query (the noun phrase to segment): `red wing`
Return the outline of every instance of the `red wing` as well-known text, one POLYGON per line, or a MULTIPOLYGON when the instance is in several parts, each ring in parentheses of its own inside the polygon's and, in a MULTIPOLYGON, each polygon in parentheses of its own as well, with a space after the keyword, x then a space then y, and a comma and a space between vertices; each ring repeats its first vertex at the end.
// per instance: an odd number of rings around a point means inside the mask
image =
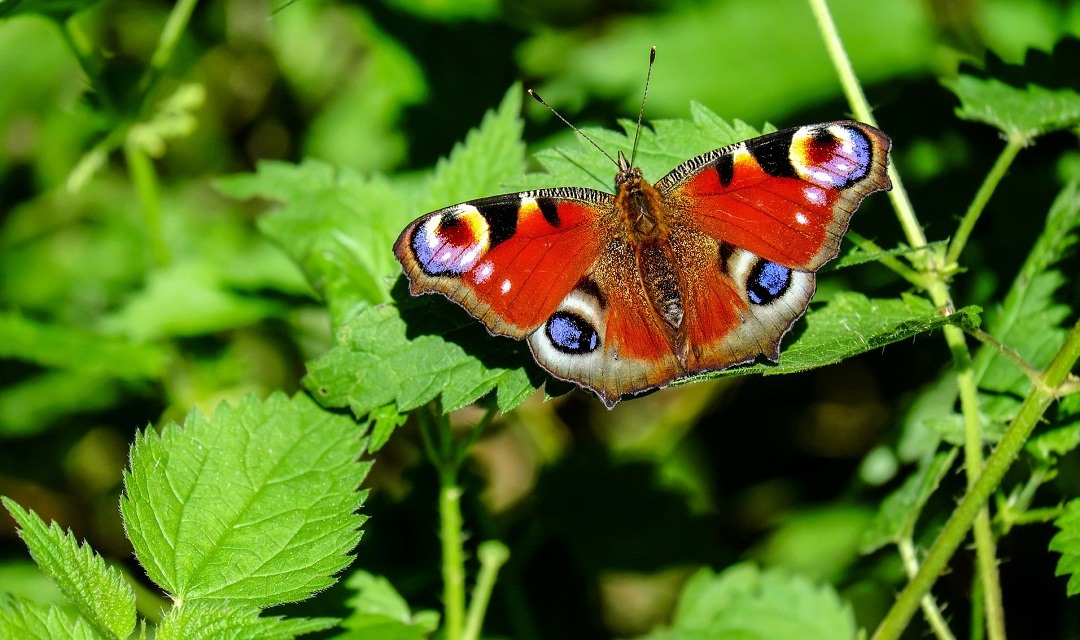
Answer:
POLYGON ((722 242, 748 251, 771 262, 805 271, 815 271, 836 255, 852 214, 867 194, 892 187, 886 173, 890 140, 884 133, 868 125, 852 121, 838 121, 779 131, 709 152, 680 165, 656 184, 682 225, 696 229, 722 242))
POLYGON ((611 207, 612 195, 576 187, 525 192, 470 201, 429 213, 410 224, 396 241, 394 250, 409 280, 412 294, 438 292, 465 308, 495 333, 522 339, 546 321, 595 262, 604 239, 604 213, 611 207))

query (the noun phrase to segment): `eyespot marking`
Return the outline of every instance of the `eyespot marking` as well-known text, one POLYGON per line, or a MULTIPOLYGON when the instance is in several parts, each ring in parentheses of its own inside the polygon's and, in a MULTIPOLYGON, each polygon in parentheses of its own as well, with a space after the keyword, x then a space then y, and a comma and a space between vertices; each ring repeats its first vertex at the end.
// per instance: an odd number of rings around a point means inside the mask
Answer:
POLYGON ((751 303, 758 305, 767 304, 782 296, 787 289, 791 281, 791 270, 785 266, 762 259, 757 262, 751 270, 746 283, 747 296, 751 303))
POLYGON ((475 207, 466 204, 431 217, 415 228, 410 245, 417 262, 426 274, 434 276, 458 276, 470 269, 490 247, 490 229, 487 219, 475 207))
POLYGON ((568 354, 577 355, 590 353, 596 350, 600 345, 600 338, 595 329, 583 318, 575 314, 564 311, 558 311, 549 318, 545 325, 545 332, 550 343, 558 350, 568 354))
POLYGON ((798 130, 792 140, 789 156, 790 162, 800 177, 821 187, 843 189, 866 177, 872 163, 873 151, 871 141, 864 132, 853 126, 836 124, 818 128, 809 127, 798 130))

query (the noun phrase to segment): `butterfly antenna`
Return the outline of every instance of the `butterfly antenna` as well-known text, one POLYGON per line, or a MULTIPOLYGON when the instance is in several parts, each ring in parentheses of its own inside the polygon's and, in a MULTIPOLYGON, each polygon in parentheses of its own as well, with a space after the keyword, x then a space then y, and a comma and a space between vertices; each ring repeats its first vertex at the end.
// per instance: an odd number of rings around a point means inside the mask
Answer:
POLYGON ((652 71, 656 55, 656 46, 651 46, 650 55, 644 91, 638 117, 630 162, 632 166, 635 160, 642 127, 643 115, 652 71))
POLYGON ((605 151, 594 141, 587 135, 571 123, 563 116, 545 101, 532 89, 526 90, 532 98, 548 109, 558 118, 574 131, 587 141, 617 166, 620 164, 609 154, 605 151))

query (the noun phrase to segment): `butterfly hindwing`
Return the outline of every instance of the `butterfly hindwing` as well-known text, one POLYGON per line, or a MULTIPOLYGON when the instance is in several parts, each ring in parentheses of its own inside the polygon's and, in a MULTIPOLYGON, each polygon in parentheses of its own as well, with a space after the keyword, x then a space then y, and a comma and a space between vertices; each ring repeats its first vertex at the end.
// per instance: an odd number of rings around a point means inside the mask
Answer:
POLYGON ((795 269, 814 271, 836 255, 853 212, 866 195, 891 187, 886 171, 890 140, 884 133, 869 125, 852 121, 836 121, 775 132, 703 154, 680 165, 655 185, 669 199, 682 222, 724 242, 753 253, 769 261, 795 269))
POLYGON ((531 191, 474 200, 431 212, 410 224, 400 235, 393 249, 409 280, 412 294, 438 292, 464 307, 494 333, 523 339, 545 321, 597 259, 601 241, 601 210, 610 207, 611 195, 596 191, 570 188, 531 191))

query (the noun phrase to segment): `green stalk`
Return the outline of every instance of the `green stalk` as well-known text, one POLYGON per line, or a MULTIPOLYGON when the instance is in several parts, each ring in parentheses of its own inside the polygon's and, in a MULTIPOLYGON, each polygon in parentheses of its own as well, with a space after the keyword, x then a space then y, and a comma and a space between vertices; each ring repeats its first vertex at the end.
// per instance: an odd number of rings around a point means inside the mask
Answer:
MULTIPOLYGON (((935 636, 940 640, 956 640, 931 593, 927 593, 922 598, 920 603, 925 617, 935 636)), ((897 543, 898 549, 906 572, 910 578, 915 576, 918 570, 918 564, 916 556, 915 546, 910 537, 905 537, 897 543)))
POLYGON ((463 640, 479 640, 483 622, 499 570, 509 558, 509 549, 501 542, 490 540, 481 544, 478 549, 480 568, 476 583, 471 596, 468 609, 467 621, 463 635, 463 640))
POLYGON ((460 505, 462 490, 456 483, 456 473, 440 472, 439 510, 440 520, 440 534, 442 546, 442 570, 444 582, 443 594, 445 623, 444 630, 446 640, 462 640, 465 622, 465 566, 463 543, 463 521, 460 505))
POLYGON ((964 248, 975 225, 993 193, 1020 150, 1025 146, 1028 140, 1017 137, 1010 137, 1006 145, 985 178, 964 215, 950 244, 946 256, 947 263, 951 264, 957 261, 964 248))
POLYGON ((1022 449, 1031 433, 1050 404, 1057 396, 1056 390, 1066 379, 1070 371, 1080 357, 1080 321, 1070 331, 1064 343, 1043 374, 1044 385, 1033 385, 1016 415, 999 443, 987 460, 982 472, 960 502, 929 549, 917 574, 901 592, 873 635, 872 640, 897 640, 909 623, 921 600, 942 572, 965 537, 968 530, 980 510, 999 485, 1003 477, 1022 449))
POLYGON ((166 67, 171 60, 177 44, 189 21, 195 7, 197 0, 178 0, 170 13, 162 32, 157 46, 151 58, 149 67, 141 79, 139 88, 140 104, 146 105, 148 96, 156 85, 166 67))
POLYGON ((146 223, 148 239, 155 261, 159 265, 167 265, 171 260, 171 255, 163 234, 159 187, 155 168, 151 159, 134 143, 127 141, 122 147, 131 179, 136 189, 146 223))

